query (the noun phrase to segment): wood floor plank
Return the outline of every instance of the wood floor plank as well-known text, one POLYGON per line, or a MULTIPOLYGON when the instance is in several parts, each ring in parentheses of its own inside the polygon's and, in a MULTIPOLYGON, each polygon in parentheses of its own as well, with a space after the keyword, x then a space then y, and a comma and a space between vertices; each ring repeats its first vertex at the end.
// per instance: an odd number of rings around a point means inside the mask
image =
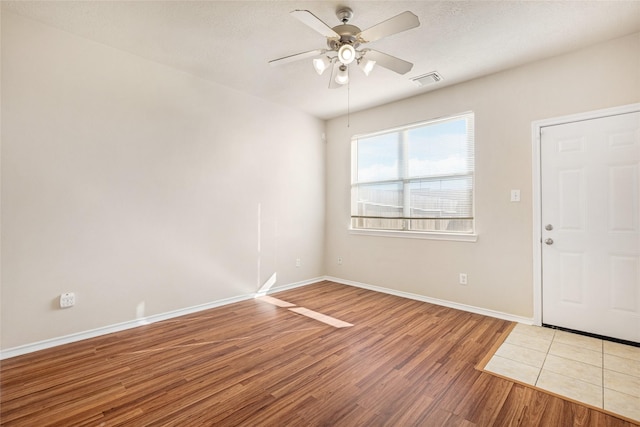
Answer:
POLYGON ((483 375, 479 375, 469 390, 460 401, 454 410, 454 413, 462 416, 466 419, 479 425, 493 425, 495 422, 513 385, 496 377, 483 375))
POLYGON ((324 281, 272 295, 276 298, 353 324, 350 328, 337 328, 262 301, 250 300, 1 361, 0 372, 0 425, 5 426, 235 426, 491 426, 524 426, 569 425, 631 427, 633 423, 474 369, 513 323, 359 288, 324 281))

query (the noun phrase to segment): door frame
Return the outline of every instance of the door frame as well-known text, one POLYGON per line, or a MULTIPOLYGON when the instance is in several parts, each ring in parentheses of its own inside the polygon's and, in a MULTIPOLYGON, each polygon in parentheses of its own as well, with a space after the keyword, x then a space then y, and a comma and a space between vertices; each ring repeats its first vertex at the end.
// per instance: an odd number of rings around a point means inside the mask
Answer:
POLYGON ((542 325, 542 255, 542 228, 541 219, 542 215, 541 206, 542 197, 541 192, 541 164, 540 153, 542 128, 550 126, 559 125, 629 113, 640 112, 640 103, 626 105, 592 111, 541 120, 532 122, 532 168, 533 222, 533 323, 538 326, 542 325))

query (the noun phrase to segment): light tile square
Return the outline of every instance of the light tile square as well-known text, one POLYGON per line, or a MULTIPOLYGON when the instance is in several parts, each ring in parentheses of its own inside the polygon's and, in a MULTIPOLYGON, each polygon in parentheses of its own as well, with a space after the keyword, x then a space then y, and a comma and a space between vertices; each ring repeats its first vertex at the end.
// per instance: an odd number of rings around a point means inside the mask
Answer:
POLYGON ((543 369, 536 384, 537 387, 568 398, 600 408, 603 408, 603 391, 602 387, 573 378, 568 377, 549 371, 543 369))
POLYGON ((608 341, 604 341, 603 345, 604 349, 604 353, 614 355, 620 357, 637 361, 640 361, 640 347, 635 347, 618 343, 608 341))
POLYGON ((601 351, 599 352, 557 342, 553 341, 549 350, 549 354, 551 354, 565 358, 597 366, 602 367, 603 360, 602 362, 603 355, 601 351))
POLYGON ((630 375, 637 377, 640 377, 640 361, 637 361, 620 357, 604 353, 604 368, 610 370, 630 375))
POLYGON ((640 398, 640 378, 606 369, 604 371, 604 387, 616 391, 640 398))
POLYGON ((552 329, 538 326, 529 325, 517 323, 513 330, 517 333, 534 337, 539 338, 550 341, 552 340, 554 336, 556 331, 552 329))
POLYGON ((604 409, 612 412, 632 419, 640 423, 640 398, 632 396, 609 389, 604 389, 604 409))
POLYGON ((547 356, 542 369, 576 379, 584 381, 597 386, 602 386, 603 380, 602 368, 597 366, 549 354, 547 356))
POLYGON ((505 341, 511 344, 516 345, 535 350, 543 352, 547 352, 551 344, 551 339, 548 339, 522 334, 514 330, 508 336, 505 341))
POLYGON ((529 365, 537 368, 541 368, 544 362, 546 355, 546 353, 504 342, 498 349, 495 354, 505 358, 529 365))
POLYGON ((603 344, 601 339, 594 338, 558 330, 554 337, 554 342, 557 342, 591 350, 593 351, 602 352, 603 344))
POLYGON ((523 363, 495 355, 491 359, 487 364, 484 369, 491 372, 504 376, 529 385, 535 385, 539 373, 539 369, 523 363))

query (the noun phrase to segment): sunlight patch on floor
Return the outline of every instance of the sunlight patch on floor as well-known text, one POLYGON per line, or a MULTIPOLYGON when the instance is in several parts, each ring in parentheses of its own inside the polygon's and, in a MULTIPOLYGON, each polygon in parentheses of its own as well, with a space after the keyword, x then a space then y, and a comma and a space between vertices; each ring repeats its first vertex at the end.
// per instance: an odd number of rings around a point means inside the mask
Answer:
POLYGON ((350 327, 354 325, 349 323, 315 311, 302 307, 298 307, 294 304, 272 297, 264 295, 256 297, 257 300, 263 301, 269 303, 278 307, 287 308, 291 311, 305 316, 329 325, 338 328, 350 327))

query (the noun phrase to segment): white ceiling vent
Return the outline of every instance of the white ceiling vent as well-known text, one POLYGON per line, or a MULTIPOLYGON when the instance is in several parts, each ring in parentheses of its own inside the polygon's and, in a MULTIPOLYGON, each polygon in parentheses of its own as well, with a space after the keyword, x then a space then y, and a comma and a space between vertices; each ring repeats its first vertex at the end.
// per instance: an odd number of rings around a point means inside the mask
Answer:
POLYGON ((420 87, 425 86, 436 83, 442 80, 442 76, 438 74, 438 72, 435 71, 419 76, 411 78, 411 79, 416 85, 420 87))

